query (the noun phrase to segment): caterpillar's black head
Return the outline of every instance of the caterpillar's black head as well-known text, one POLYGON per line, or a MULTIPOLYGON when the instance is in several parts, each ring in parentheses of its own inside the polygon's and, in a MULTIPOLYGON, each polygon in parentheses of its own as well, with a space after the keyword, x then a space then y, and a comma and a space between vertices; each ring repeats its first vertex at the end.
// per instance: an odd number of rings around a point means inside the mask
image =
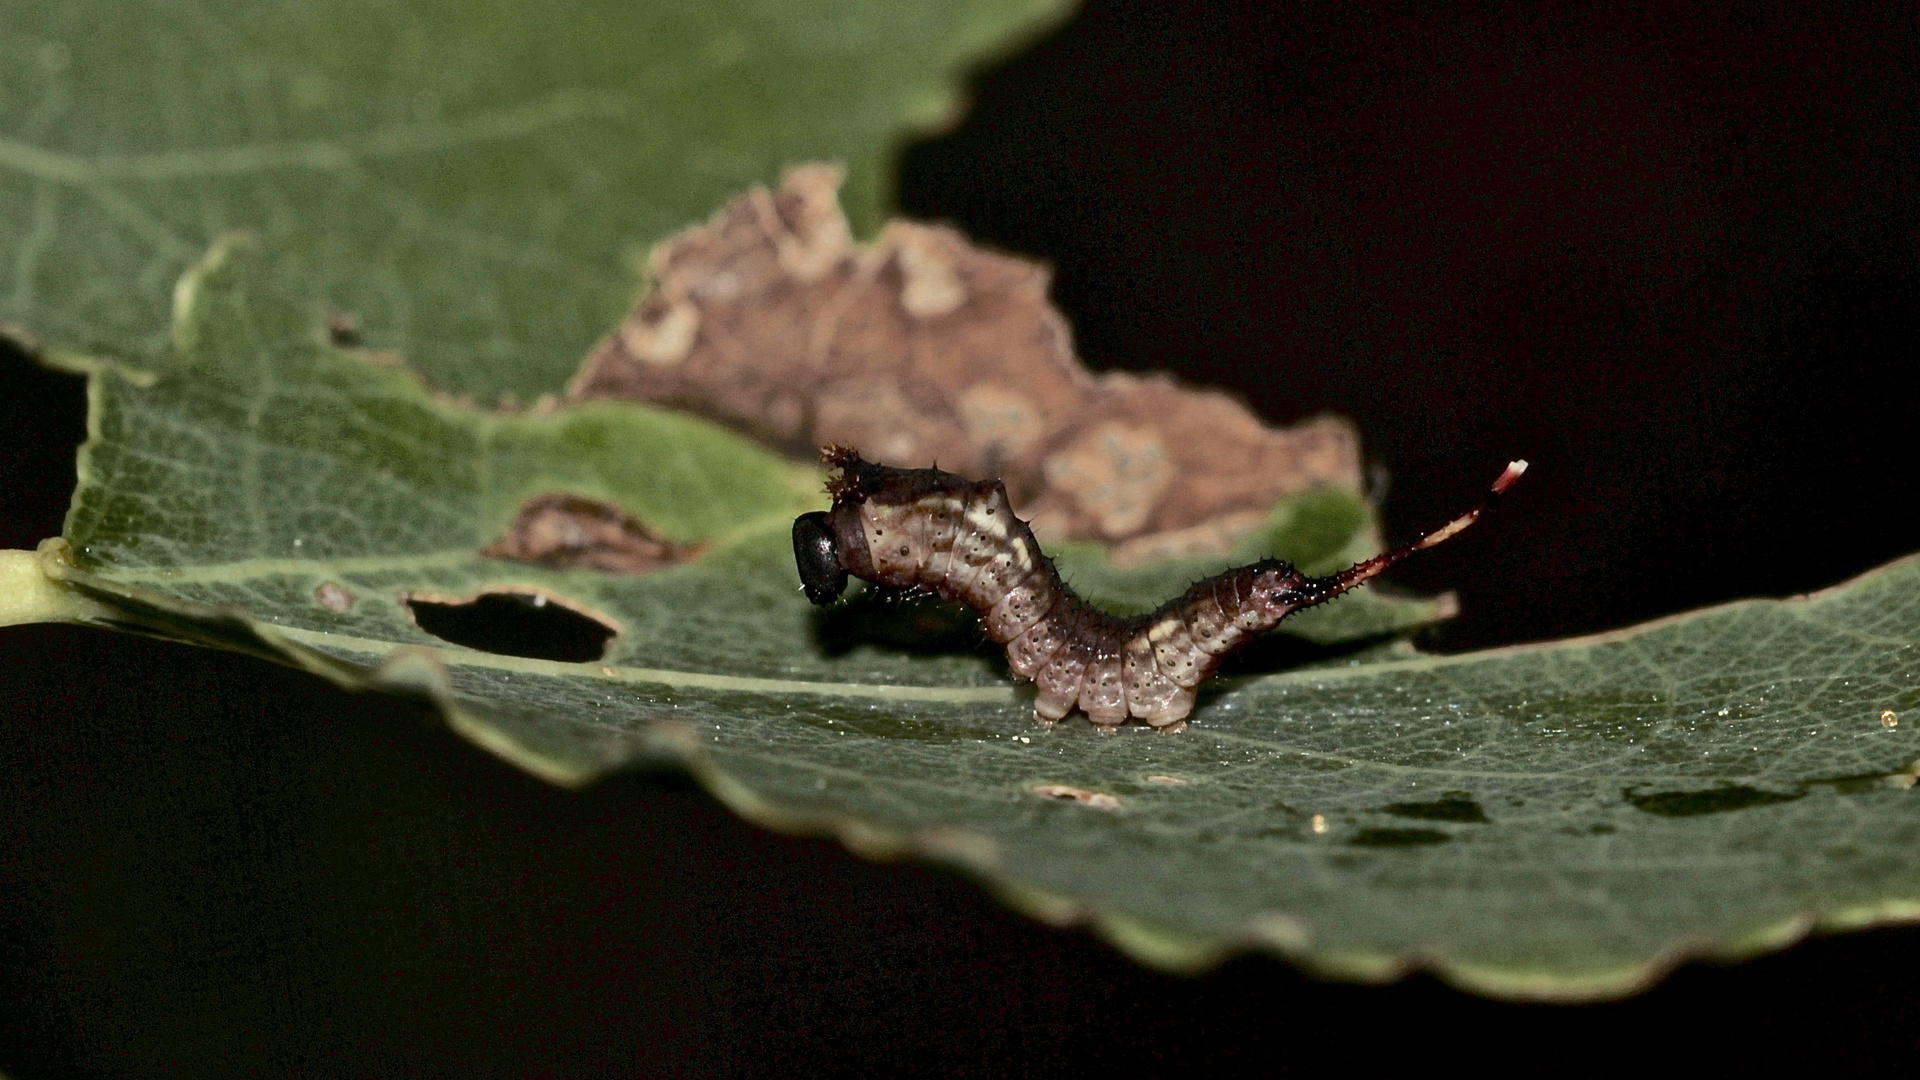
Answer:
POLYGON ((793 527, 793 542, 797 568, 807 598, 816 605, 829 605, 843 594, 848 584, 848 574, 839 561, 837 542, 827 512, 812 512, 796 518, 793 527))

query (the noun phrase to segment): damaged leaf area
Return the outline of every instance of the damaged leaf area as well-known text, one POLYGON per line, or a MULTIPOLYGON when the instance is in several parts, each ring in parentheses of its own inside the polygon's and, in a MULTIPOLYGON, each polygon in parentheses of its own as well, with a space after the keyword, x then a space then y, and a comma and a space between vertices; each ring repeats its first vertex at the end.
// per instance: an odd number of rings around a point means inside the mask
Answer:
POLYGON ((619 574, 642 574, 689 559, 702 550, 699 544, 674 544, 614 504, 572 495, 550 492, 527 500, 507 529, 505 536, 484 550, 485 555, 560 568, 587 568, 619 574))
MULTIPOLYGON (((122 627, 274 657, 343 682, 432 699, 461 733, 543 777, 573 784, 641 760, 679 763, 742 815, 780 829, 831 833, 873 857, 924 855, 967 869, 1018 908, 1055 923, 1086 923, 1142 961, 1188 971, 1244 948, 1275 950, 1320 973, 1377 981, 1423 967, 1477 991, 1519 998, 1588 999, 1631 992, 1687 956, 1737 957, 1781 946, 1810 930, 1920 918, 1920 725, 1898 721, 1920 705, 1920 562, 1910 558, 1808 599, 1739 603, 1598 638, 1443 658, 1388 645, 1280 672, 1209 681, 1184 735, 1032 725, 1032 700, 974 635, 931 636, 927 617, 896 641, 874 633, 855 604, 816 613, 797 589, 787 529, 795 513, 822 507, 821 476, 708 421, 629 402, 584 401, 557 411, 485 412, 435 397, 412 375, 330 342, 323 310, 280 294, 252 246, 227 243, 181 282, 174 352, 154 369, 92 364, 90 433, 66 538, 0 560, 0 615, 122 627), (488 598, 585 614, 609 631, 596 655, 557 659, 455 643, 419 619, 420 601, 460 608, 488 598), (614 545, 679 545, 686 556, 631 573, 489 552, 584 551, 569 528, 614 545)), ((1346 488, 1325 485, 1278 503, 1253 532, 1300 561, 1343 560, 1371 532, 1365 506, 1346 488)), ((1062 552, 1084 594, 1152 605, 1162 564, 1124 568, 1084 541, 1062 552)))
POLYGON ((856 447, 869 459, 898 467, 938 466, 967 476, 1003 478, 1013 503, 1044 543, 1076 538, 1112 544, 1122 565, 1227 553, 1283 499, 1323 486, 1360 487, 1358 440, 1346 422, 1326 417, 1289 429, 1266 428, 1247 408, 1221 394, 1179 387, 1166 377, 1092 376, 1073 356, 1067 323, 1047 300, 1047 271, 1030 262, 981 250, 950 228, 894 221, 869 245, 855 244, 837 199, 840 173, 823 165, 792 169, 776 191, 757 188, 732 202, 707 224, 684 232, 654 249, 649 293, 619 331, 604 341, 572 385, 572 399, 660 403, 705 415, 809 460, 827 443, 856 447))
MULTIPOLYGON (((0 622, 75 621, 277 658, 341 682, 431 700, 461 734, 547 780, 574 785, 640 761, 676 763, 747 818, 781 829, 834 834, 871 857, 926 856, 963 868, 1035 918, 1088 925, 1142 961, 1188 971, 1242 948, 1272 949, 1324 974, 1382 980, 1422 966, 1487 994, 1564 999, 1628 993, 1687 955, 1742 956, 1826 929, 1920 917, 1920 725, 1897 722, 1919 704, 1920 563, 1903 561, 1812 599, 1734 605, 1598 639, 1444 659, 1385 644, 1280 673, 1254 665, 1206 685, 1184 736, 1034 728, 1031 702, 964 613, 867 596, 818 612, 798 592, 787 531, 795 514, 825 506, 815 445, 838 440, 891 463, 1003 476, 1079 592, 1115 612, 1140 612, 1228 564, 1274 554, 1320 574, 1378 550, 1351 429, 1334 420, 1271 431, 1227 397, 1080 368, 1037 266, 975 249, 950 229, 881 221, 886 159, 902 128, 952 117, 956 69, 1061 12, 1054 0, 716 0, 712 3, 546 0, 494 5, 200 0, 187 20, 173 6, 0 0, 0 331, 90 379, 89 435, 66 533, 35 552, 0 552, 0 622), (775 188, 733 197, 794 161, 844 162, 850 230, 831 170, 805 166, 775 188)), ((1367 591, 1282 624, 1316 643, 1351 642, 1431 621, 1447 606, 1367 591)))
POLYGON ((620 632, 608 617, 578 609, 566 599, 545 591, 494 589, 459 599, 405 593, 401 599, 415 625, 428 634, 448 642, 491 653, 575 663, 599 660, 605 655, 608 642, 620 632))

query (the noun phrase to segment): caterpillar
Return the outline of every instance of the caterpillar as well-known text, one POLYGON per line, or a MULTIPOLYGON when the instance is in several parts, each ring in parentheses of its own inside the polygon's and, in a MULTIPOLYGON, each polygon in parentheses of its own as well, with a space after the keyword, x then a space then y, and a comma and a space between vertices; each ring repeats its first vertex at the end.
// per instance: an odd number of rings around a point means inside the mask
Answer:
POLYGON ((828 446, 822 459, 837 471, 827 484, 832 509, 803 514, 793 522, 793 547, 804 594, 814 605, 830 605, 844 593, 851 576, 887 586, 918 587, 973 608, 991 640, 1006 646, 1010 668, 1036 684, 1035 719, 1050 726, 1079 708, 1099 730, 1112 731, 1130 718, 1167 731, 1182 730, 1195 702, 1195 689, 1230 655, 1295 611, 1334 599, 1410 555, 1456 536, 1494 506, 1528 466, 1524 460, 1509 463, 1477 507, 1413 542, 1326 577, 1308 577, 1284 560, 1266 559, 1199 581, 1145 616, 1120 617, 1094 607, 1076 596, 1042 552, 1027 524, 1016 516, 1001 480, 974 481, 936 469, 902 469, 867 462, 852 448, 828 446))

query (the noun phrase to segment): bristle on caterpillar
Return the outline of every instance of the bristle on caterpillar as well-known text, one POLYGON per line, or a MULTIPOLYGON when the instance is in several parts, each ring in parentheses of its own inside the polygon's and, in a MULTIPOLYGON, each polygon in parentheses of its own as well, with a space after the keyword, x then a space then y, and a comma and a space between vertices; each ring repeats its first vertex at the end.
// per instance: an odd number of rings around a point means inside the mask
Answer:
POLYGON ((826 486, 833 508, 797 517, 792 534, 803 589, 814 604, 830 604, 845 591, 849 575, 882 585, 918 589, 967 605, 977 613, 989 638, 1006 646, 1011 669, 1036 683, 1035 717, 1050 725, 1079 708, 1102 731, 1134 718, 1162 730, 1180 730, 1193 709, 1195 689, 1231 654, 1299 609, 1326 602, 1368 580, 1409 555, 1447 541, 1492 508, 1527 469, 1526 461, 1511 462, 1477 507, 1409 544, 1326 577, 1307 577, 1286 561, 1267 559, 1205 579, 1145 616, 1119 617, 1085 603, 1064 583, 1024 522, 1015 515, 1001 480, 974 481, 936 469, 901 469, 868 462, 850 447, 825 447, 822 460, 837 470, 826 486))

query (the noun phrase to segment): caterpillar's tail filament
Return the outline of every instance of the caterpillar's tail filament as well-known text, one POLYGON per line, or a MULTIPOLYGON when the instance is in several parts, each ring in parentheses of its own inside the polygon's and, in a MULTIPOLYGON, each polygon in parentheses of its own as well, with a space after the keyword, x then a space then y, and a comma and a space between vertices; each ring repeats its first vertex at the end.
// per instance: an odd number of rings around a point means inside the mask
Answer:
POLYGON ((1333 575, 1308 579, 1297 588, 1305 598, 1299 607, 1309 606, 1329 600, 1363 583, 1411 555, 1444 542, 1468 528, 1484 514, 1496 507, 1505 493, 1527 471, 1528 463, 1524 459, 1511 462, 1493 483, 1483 500, 1471 510, 1408 544, 1369 559, 1333 575))

